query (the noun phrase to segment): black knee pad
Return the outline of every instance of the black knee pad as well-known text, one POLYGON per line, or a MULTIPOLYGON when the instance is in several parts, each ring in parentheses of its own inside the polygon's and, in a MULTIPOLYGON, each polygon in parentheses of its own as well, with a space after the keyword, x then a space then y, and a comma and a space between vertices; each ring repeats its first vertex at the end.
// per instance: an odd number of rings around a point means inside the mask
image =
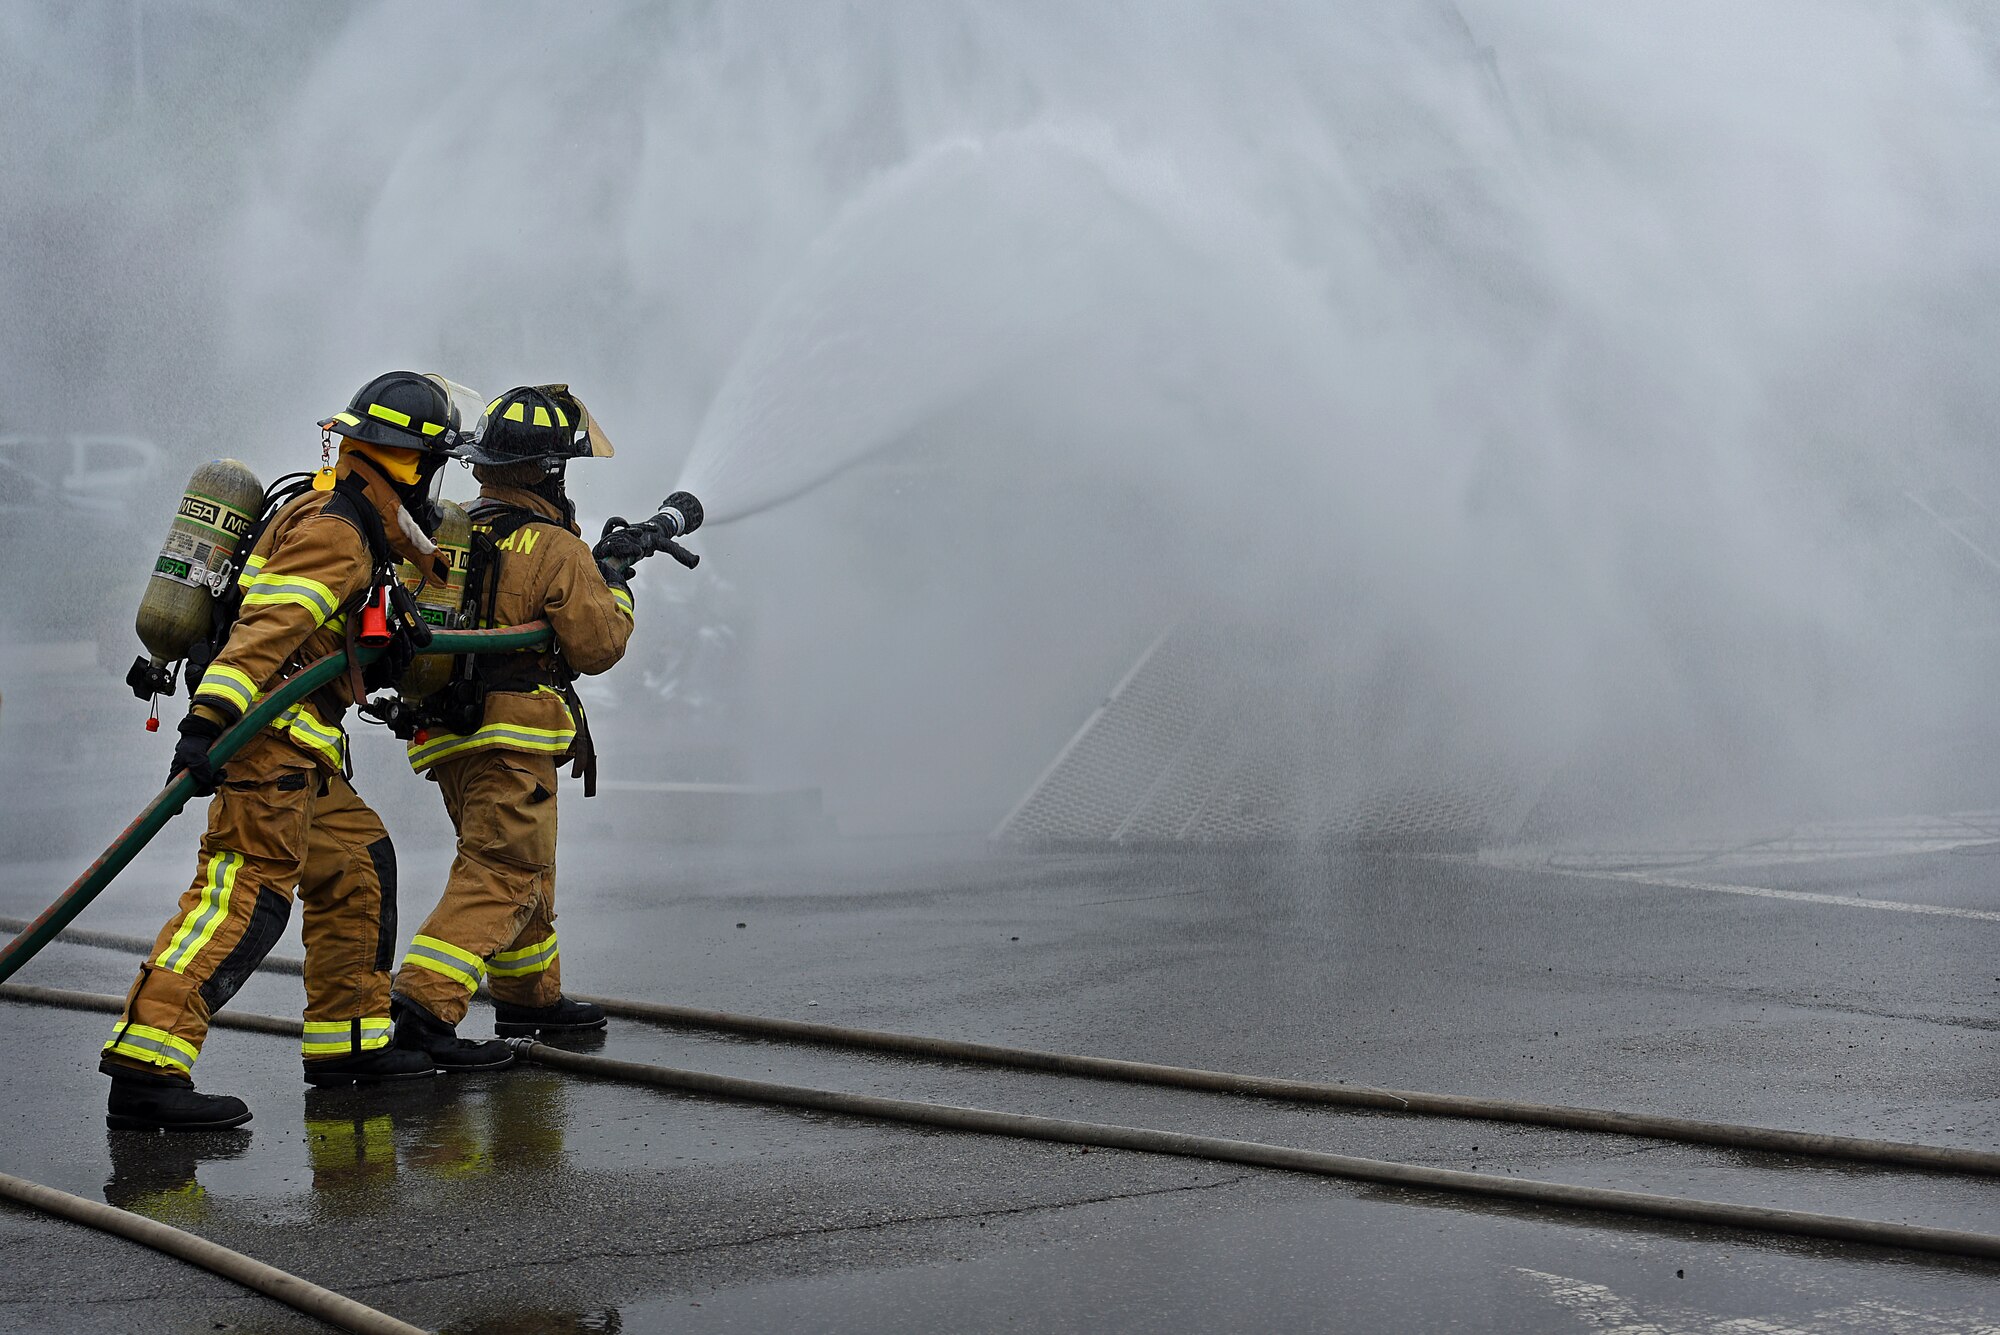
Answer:
POLYGON ((394 953, 397 936, 397 874, 395 853, 391 839, 387 835, 369 845, 367 850, 378 879, 380 900, 378 947, 374 967, 377 972, 389 972, 394 962, 394 953))
POLYGON ((281 938, 289 919, 291 904, 287 898, 268 888, 260 888, 250 921, 243 936, 199 990, 199 994, 212 1015, 228 1002, 281 938))

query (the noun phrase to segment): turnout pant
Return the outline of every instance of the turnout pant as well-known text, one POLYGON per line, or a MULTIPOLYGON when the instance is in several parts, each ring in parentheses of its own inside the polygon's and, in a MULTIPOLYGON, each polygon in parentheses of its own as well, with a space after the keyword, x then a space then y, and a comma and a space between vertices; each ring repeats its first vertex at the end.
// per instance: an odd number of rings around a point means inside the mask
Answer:
POLYGON ((395 978, 395 990, 453 1026, 467 1013, 471 996, 485 976, 496 1001, 536 1007, 554 1004, 562 996, 553 898, 557 819, 557 757, 485 747, 432 765, 428 772, 438 784, 457 834, 457 850, 443 897, 413 939, 395 978))
POLYGON ((388 1004, 396 926, 394 849, 382 823, 343 777, 325 769, 287 740, 265 731, 225 764, 227 778, 212 798, 196 876, 158 938, 127 997, 125 1012, 104 1051, 108 1060, 190 1074, 214 1013, 227 1003, 283 934, 295 893, 303 904, 306 1005, 302 1054, 307 1062, 387 1047, 391 1031, 388 1004))

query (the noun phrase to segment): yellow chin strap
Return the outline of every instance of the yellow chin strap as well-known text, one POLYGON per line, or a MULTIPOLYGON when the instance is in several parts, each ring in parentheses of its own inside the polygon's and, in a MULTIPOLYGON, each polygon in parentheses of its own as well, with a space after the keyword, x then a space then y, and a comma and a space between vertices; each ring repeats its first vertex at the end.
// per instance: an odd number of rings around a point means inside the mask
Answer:
POLYGON ((418 480, 424 451, 379 445, 369 442, 346 440, 341 447, 343 452, 352 451, 368 459, 376 465, 392 480, 407 485, 414 485, 418 480))

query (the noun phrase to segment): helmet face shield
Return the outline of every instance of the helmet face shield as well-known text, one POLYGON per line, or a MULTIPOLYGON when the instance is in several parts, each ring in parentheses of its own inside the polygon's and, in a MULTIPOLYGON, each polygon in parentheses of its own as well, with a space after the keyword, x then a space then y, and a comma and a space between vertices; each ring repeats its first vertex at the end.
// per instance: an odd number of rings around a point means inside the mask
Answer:
POLYGON ((444 391, 451 406, 458 438, 446 453, 456 457, 459 446, 471 443, 472 429, 465 424, 475 424, 479 422, 485 401, 478 391, 440 375, 433 373, 426 376, 444 391))
POLYGON ((613 457, 614 449, 599 425, 583 403, 571 393, 566 383, 534 386, 541 392, 563 407, 577 429, 571 443, 571 457, 613 457))
POLYGON ((444 466, 449 456, 443 455, 433 455, 424 460, 428 476, 420 475, 424 498, 435 507, 441 499, 445 470, 444 466))

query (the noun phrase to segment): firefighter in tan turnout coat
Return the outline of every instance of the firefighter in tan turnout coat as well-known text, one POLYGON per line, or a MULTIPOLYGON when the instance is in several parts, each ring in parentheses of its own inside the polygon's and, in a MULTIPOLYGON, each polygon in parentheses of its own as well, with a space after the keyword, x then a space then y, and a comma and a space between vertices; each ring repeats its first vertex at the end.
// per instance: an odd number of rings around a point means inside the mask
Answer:
POLYGON ((437 783, 457 834, 456 854, 442 899, 413 937, 394 980, 395 1044, 450 1070, 494 1069, 511 1063, 513 1051, 502 1041, 461 1039, 454 1033, 482 979, 490 984, 500 1034, 599 1029, 606 1023, 601 1008, 562 997, 554 899, 558 766, 576 747, 588 764, 588 729, 580 739, 570 675, 603 673, 621 659, 633 627, 633 598, 615 568, 607 575, 582 539, 562 483, 568 458, 612 452, 581 403, 561 385, 515 388, 489 405, 477 442, 459 453, 474 464, 481 492, 468 508, 475 530, 466 597, 480 626, 547 620, 554 632, 555 648, 462 659, 429 720, 409 742, 409 763, 437 783))
POLYGON ((320 425, 344 438, 338 463, 275 511, 251 547, 237 581, 241 605, 194 692, 174 755, 173 773, 188 771, 197 793, 213 795, 195 877, 141 968, 99 1064, 112 1081, 107 1120, 113 1128, 200 1130, 240 1125, 252 1115, 240 1098, 197 1093, 190 1078, 213 1014, 232 997, 283 933, 295 896, 303 903, 306 1001, 303 1046, 305 1078, 314 1083, 368 1082, 435 1074, 436 1066, 420 1053, 391 1049, 390 974, 396 932, 394 848, 378 817, 350 786, 342 715, 354 702, 353 677, 341 677, 291 708, 220 767, 211 764, 208 747, 262 695, 312 661, 343 646, 361 596, 398 555, 427 569, 437 551, 415 514, 427 514, 430 481, 458 443, 458 419, 448 393, 434 377, 397 371, 364 385, 347 410, 320 425))

